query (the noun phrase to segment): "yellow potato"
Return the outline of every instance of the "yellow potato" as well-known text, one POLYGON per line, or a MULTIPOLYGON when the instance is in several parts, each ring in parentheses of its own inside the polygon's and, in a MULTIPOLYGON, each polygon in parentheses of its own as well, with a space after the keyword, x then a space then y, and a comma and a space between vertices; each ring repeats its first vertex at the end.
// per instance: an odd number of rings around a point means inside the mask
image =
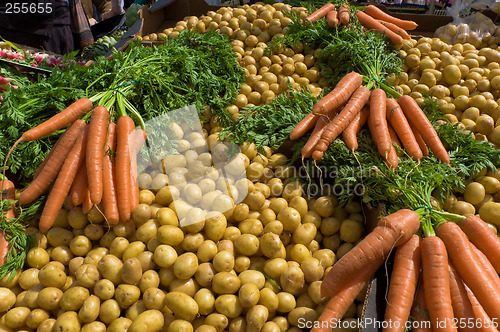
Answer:
POLYGON ((174 291, 166 294, 165 298, 165 302, 168 308, 173 312, 176 317, 189 321, 191 321, 195 318, 198 313, 199 306, 194 299, 185 293, 174 291))
POLYGON ((157 310, 148 310, 143 312, 134 320, 130 326, 127 331, 130 332, 141 332, 145 331, 152 332, 158 332, 162 330, 164 323, 164 317, 161 311, 157 310))
POLYGON ((81 325, 77 315, 76 312, 72 311, 68 311, 63 313, 57 318, 53 328, 54 331, 75 332, 79 332, 81 328, 81 325))
POLYGON ((479 214, 481 218, 482 219, 487 222, 493 224, 497 226, 500 226, 500 203, 494 202, 488 202, 483 205, 479 210, 479 214))

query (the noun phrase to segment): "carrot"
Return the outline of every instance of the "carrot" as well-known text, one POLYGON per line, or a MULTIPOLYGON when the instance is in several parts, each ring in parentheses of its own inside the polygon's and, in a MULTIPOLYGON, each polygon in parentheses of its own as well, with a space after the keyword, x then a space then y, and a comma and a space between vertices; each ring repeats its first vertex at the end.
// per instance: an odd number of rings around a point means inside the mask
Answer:
POLYGON ((423 154, 421 149, 410 126, 399 105, 394 99, 389 98, 385 101, 387 106, 386 111, 387 119, 395 131, 407 153, 415 160, 419 160, 422 158, 423 154))
POLYGON ((317 144, 313 153, 313 159, 318 160, 322 158, 324 153, 330 145, 342 131, 346 129, 363 106, 368 102, 370 95, 369 89, 361 85, 354 93, 340 113, 326 126, 320 139, 317 144))
POLYGON ((376 19, 378 19, 382 20, 386 22, 392 23, 405 30, 414 30, 418 25, 418 24, 412 21, 404 20, 399 19, 386 13, 375 6, 373 5, 368 5, 364 10, 365 13, 376 19))
POLYGON ((457 322, 457 328, 461 331, 478 331, 475 323, 473 326, 467 325, 467 323, 476 321, 474 319, 475 315, 464 284, 460 276, 456 270, 451 263, 449 263, 450 287, 451 300, 453 309, 454 316, 457 322), (460 323, 466 322, 465 326, 460 326, 460 323))
POLYGON ((498 286, 500 290, 500 279, 492 264, 485 255, 485 254, 478 249, 475 245, 471 243, 471 246, 475 254, 478 261, 482 266, 489 277, 496 282, 498 286))
POLYGON ((39 221, 39 227, 41 231, 46 231, 52 226, 63 204, 65 199, 69 192, 73 181, 80 166, 85 158, 88 129, 81 133, 77 140, 71 149, 69 154, 65 161, 57 178, 48 196, 39 221))
POLYGON ((11 154, 20 142, 31 141, 39 139, 51 134, 58 130, 63 128, 74 122, 76 120, 90 111, 92 107, 92 102, 86 98, 81 98, 70 105, 62 111, 56 114, 46 121, 27 131, 16 141, 7 154, 4 164, 4 169, 11 154))
POLYGON ((421 246, 423 279, 425 287, 424 289, 426 302, 433 330, 457 331, 454 327, 454 321, 453 308, 451 303, 450 280, 448 266, 448 258, 445 245, 439 237, 435 236, 430 236, 423 239, 421 246))
POLYGON ((498 332, 498 329, 494 327, 497 326, 498 328, 498 321, 493 322, 488 316, 479 302, 475 296, 470 289, 465 285, 464 285, 474 313, 475 319, 474 324, 479 327, 482 332, 498 332))
POLYGON ((102 202, 105 216, 109 224, 117 224, 119 220, 119 215, 117 198, 116 194, 115 163, 115 158, 111 155, 116 149, 116 124, 110 121, 108 129, 108 135, 105 147, 104 146, 105 153, 103 159, 103 195, 102 202))
POLYGON ((349 8, 345 5, 341 5, 339 8, 338 13, 338 17, 340 22, 345 26, 346 26, 349 24, 350 18, 349 8))
POLYGON ((119 118, 117 125, 117 143, 115 165, 115 172, 117 196, 120 218, 125 221, 130 219, 131 213, 130 193, 131 187, 130 181, 131 179, 131 167, 130 150, 129 137, 135 126, 133 120, 127 116, 123 116, 119 118))
POLYGON ((449 156, 438 135, 434 128, 426 116, 413 98, 408 95, 403 95, 398 99, 398 103, 401 107, 405 115, 415 127, 436 157, 437 159, 449 164, 450 162, 449 156))
POLYGON ((85 164, 85 160, 78 170, 72 185, 69 196, 72 205, 75 206, 81 205, 84 200, 87 190, 87 173, 85 164))
POLYGON ((67 130, 61 139, 64 137, 57 149, 48 161, 39 174, 20 194, 19 199, 20 204, 28 204, 40 196, 50 185, 56 178, 66 159, 69 155, 70 150, 79 136, 82 132, 86 125, 82 120, 76 120, 67 130))
POLYGON ((420 275, 419 281, 420 280, 416 293, 413 306, 411 311, 411 315, 413 318, 412 332, 432 332, 431 324, 429 319, 429 315, 425 299, 424 284, 422 279, 420 275))
POLYGON ((362 240, 336 263, 324 279, 321 286, 321 292, 323 296, 330 296, 336 293, 343 284, 353 276, 363 270, 369 264, 375 262, 381 265, 389 252, 396 246, 403 244, 416 233, 420 226, 419 216, 413 211, 406 209, 402 209, 379 220, 377 226, 362 240))
POLYGON ((293 129, 290 134, 290 139, 293 140, 297 139, 301 137, 308 131, 314 127, 317 122, 319 118, 319 115, 316 115, 311 112, 300 121, 293 129))
POLYGON ((315 323, 313 328, 309 331, 314 332, 330 332, 344 315, 349 307, 354 301, 357 296, 361 291, 369 280, 375 273, 379 266, 378 264, 373 264, 373 263, 365 267, 365 269, 348 280, 346 282, 331 298, 315 323))
POLYGON ((139 190, 137 182, 137 155, 142 147, 145 141, 145 132, 141 129, 137 129, 139 130, 134 131, 130 136, 132 140, 130 143, 131 149, 130 148, 131 158, 131 169, 130 173, 131 177, 131 210, 132 212, 139 203, 139 190))
MULTIPOLYGON (((15 186, 11 181, 4 177, 3 180, 0 181, 2 190, 0 192, 0 198, 1 200, 5 199, 11 201, 15 200, 15 186)), ((9 243, 6 239, 4 235, 3 231, 0 230, 0 267, 5 263, 8 252, 10 248, 9 243)), ((14 203, 6 212, 4 216, 5 219, 15 218, 15 208, 14 203)))
POLYGON ((347 147, 352 151, 354 151, 358 149, 357 135, 366 122, 368 118, 369 114, 369 108, 365 105, 349 125, 342 133, 342 137, 347 147))
POLYGON ((303 158, 307 158, 311 157, 315 147, 322 135, 325 127, 328 125, 338 112, 342 106, 331 110, 325 115, 319 116, 320 117, 315 126, 308 140, 302 149, 301 152, 303 158))
POLYGON ((414 125, 407 118, 408 123, 418 145, 422 152, 423 156, 428 156, 429 152, 429 151, 422 137, 414 125))
POLYGON ((382 89, 375 89, 371 92, 370 99, 370 114, 367 121, 373 139, 381 156, 391 167, 395 168, 394 165, 390 164, 388 158, 389 154, 394 148, 391 143, 391 139, 386 118, 386 101, 387 97, 385 93, 382 89))
POLYGON ((408 241, 397 248, 395 256, 393 270, 391 276, 387 300, 387 304, 385 312, 385 321, 391 321, 392 323, 388 328, 384 328, 384 331, 405 331, 405 324, 409 317, 415 293, 417 287, 421 264, 420 243, 420 237, 414 234, 408 241))
POLYGON ((397 135, 397 134, 392 126, 388 123, 387 123, 389 135, 390 136, 391 144, 392 144, 401 148, 401 144, 397 135))
POLYGON ((84 214, 88 214, 91 209, 92 209, 93 205, 90 198, 90 193, 87 187, 83 202, 82 203, 82 210, 84 214))
POLYGON ((489 277, 480 263, 479 263, 467 237, 460 227, 454 223, 450 222, 446 222, 438 226, 436 230, 438 236, 442 239, 446 246, 450 258, 453 264, 465 283, 471 290, 477 298, 489 317, 499 319, 500 317, 500 290, 496 282, 489 277))
POLYGON ((395 33, 377 21, 372 17, 368 15, 361 11, 357 11, 356 15, 361 25, 370 30, 374 30, 386 35, 393 44, 398 45, 403 44, 403 38, 399 35, 395 33))
POLYGON ((313 106, 312 114, 326 114, 329 110, 334 109, 346 103, 350 99, 352 94, 361 86, 362 82, 362 75, 356 72, 352 72, 345 75, 337 84, 334 89, 325 96, 313 106))
POLYGON ((407 31, 403 29, 392 23, 381 20, 377 20, 378 22, 386 27, 390 30, 399 35, 404 39, 411 39, 411 37, 407 32, 407 31))
POLYGON ((339 19, 338 18, 338 12, 335 10, 331 10, 331 11, 327 13, 326 18, 327 23, 329 26, 330 27, 337 27, 340 23, 339 19))
POLYGON ((312 23, 326 16, 330 11, 335 9, 335 7, 332 3, 328 3, 323 6, 309 15, 304 19, 312 23))
POLYGON ((86 165, 88 182, 88 186, 92 203, 96 205, 101 202, 103 190, 102 176, 102 165, 104 154, 104 147, 107 135, 107 129, 109 121, 109 114, 107 109, 101 105, 93 109, 89 125, 89 136, 87 141, 86 156, 86 165))
POLYGON ((472 243, 480 250, 484 253, 494 267, 497 273, 500 273, 500 240, 482 219, 474 215, 471 215, 467 217, 459 224, 472 243))

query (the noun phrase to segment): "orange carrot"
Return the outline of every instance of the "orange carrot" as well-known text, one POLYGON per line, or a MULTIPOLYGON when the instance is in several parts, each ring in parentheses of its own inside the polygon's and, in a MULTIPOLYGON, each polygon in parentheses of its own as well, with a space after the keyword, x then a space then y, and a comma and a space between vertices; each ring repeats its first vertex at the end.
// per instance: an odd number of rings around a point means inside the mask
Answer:
POLYGON ((415 137, 411 128, 398 103, 392 98, 388 98, 386 102, 387 107, 386 110, 387 115, 387 119, 395 131, 403 146, 407 152, 413 159, 418 161, 422 158, 423 154, 415 137))
POLYGON ((471 246, 475 254, 478 261, 482 266, 489 277, 496 282, 498 286, 500 290, 500 279, 492 264, 485 255, 485 254, 478 249, 475 245, 471 243, 471 246))
MULTIPOLYGON (((391 139, 386 118, 386 101, 387 97, 385 93, 382 89, 376 89, 371 92, 370 99, 370 114, 367 121, 373 139, 382 158, 388 162, 388 157, 390 152, 394 147, 391 143, 391 139)), ((392 167, 395 168, 393 164, 388 164, 392 167)))
POLYGON ((367 266, 361 271, 348 280, 346 282, 331 298, 315 323, 313 328, 309 331, 314 332, 330 332, 340 321, 350 306, 369 280, 373 276, 380 265, 372 263, 367 266))
MULTIPOLYGON (((11 181, 4 177, 3 180, 0 180, 2 189, 0 192, 0 200, 7 199, 5 200, 13 201, 15 198, 15 186, 11 181)), ((3 231, 0 230, 0 267, 5 263, 8 252, 10 248, 9 243, 6 239, 4 235, 3 231)), ((4 214, 5 219, 15 218, 15 207, 13 204, 8 211, 4 214)))
POLYGON ((332 3, 328 3, 323 6, 309 15, 304 19, 312 23, 313 22, 315 22, 321 18, 325 17, 328 13, 330 11, 335 9, 335 7, 332 3))
POLYGON ((433 330, 448 331, 455 331, 453 318, 454 320, 453 308, 451 303, 450 282, 448 263, 448 258, 445 245, 439 237, 435 236, 430 236, 423 239, 421 246, 422 264, 425 298, 433 330))
POLYGON ((395 331, 405 331, 405 324, 409 317, 415 293, 417 287, 421 264, 420 243, 420 237, 414 234, 408 241, 397 248, 396 251, 393 270, 391 276, 387 300, 387 304, 385 312, 385 321, 391 321, 392 323, 388 328, 384 328, 384 332, 395 331))
POLYGON ((41 195, 50 185, 56 178, 64 162, 69 155, 70 150, 86 125, 82 120, 76 120, 67 130, 64 135, 64 139, 57 148, 58 150, 51 157, 43 168, 40 173, 20 194, 19 199, 20 204, 26 204, 30 203, 41 195))
POLYGON ((354 151, 358 149, 357 135, 366 122, 368 118, 369 114, 369 108, 366 104, 361 110, 355 117, 348 127, 342 132, 342 137, 347 147, 352 151, 354 151))
POLYGON ((411 39, 411 37, 407 32, 407 31, 403 29, 392 23, 381 20, 377 20, 378 22, 386 27, 395 33, 399 35, 404 39, 411 39))
POLYGON ((82 205, 82 210, 84 214, 88 214, 91 209, 92 209, 93 205, 90 198, 90 193, 88 189, 89 188, 87 188, 82 205))
POLYGON ((468 325, 469 322, 475 322, 474 316, 475 317, 473 309, 466 290, 462 280, 460 276, 456 270, 450 262, 449 264, 450 286, 450 291, 453 310, 454 316, 457 320, 457 328, 462 331, 478 331, 476 324, 468 325), (460 325, 464 323, 466 325, 460 325))
POLYGON ((102 200, 104 213, 109 224, 117 224, 119 221, 119 217, 118 204, 116 194, 115 164, 115 159, 112 155, 116 149, 116 124, 110 121, 108 129, 108 136, 105 147, 105 153, 103 159, 103 196, 102 200))
POLYGON ((290 134, 290 139, 293 140, 297 139, 301 137, 308 131, 314 127, 317 122, 319 118, 319 116, 314 114, 311 112, 300 121, 293 129, 290 134))
POLYGON ((368 15, 361 11, 357 11, 356 15, 361 25, 370 30, 374 30, 386 35, 393 44, 398 45, 403 44, 403 38, 399 35, 395 33, 377 21, 372 17, 368 15))
POLYGON ((479 263, 467 237, 460 227, 454 223, 450 222, 446 222, 438 226, 436 230, 437 234, 443 241, 453 264, 464 282, 471 290, 479 301, 489 317, 499 319, 500 317, 500 290, 496 282, 489 277, 481 264, 479 263))
POLYGON ((336 115, 342 106, 337 108, 330 111, 325 115, 321 115, 314 128, 308 140, 302 149, 301 152, 303 158, 307 158, 311 157, 313 152, 316 145, 323 133, 324 129, 331 121, 336 115))
POLYGON ((104 154, 104 147, 107 135, 107 129, 109 121, 109 114, 107 109, 101 105, 93 109, 89 125, 89 136, 87 141, 86 154, 86 165, 88 182, 88 186, 92 203, 97 206, 101 201, 103 192, 102 173, 102 165, 104 154))
POLYGON ((326 20, 328 25, 333 28, 333 27, 337 27, 340 23, 339 19, 338 18, 338 12, 335 10, 331 10, 326 16, 326 20))
POLYGON ((87 192, 87 173, 86 166, 84 161, 78 170, 73 183, 72 187, 70 191, 70 199, 73 206, 77 206, 83 203, 85 196, 87 192))
POLYGON ((460 226, 473 244, 484 253, 494 267, 497 273, 500 273, 500 240, 482 219, 474 215, 470 215, 463 220, 460 224, 460 226))
POLYGON ((418 145, 422 152, 423 156, 428 156, 429 152, 429 151, 422 137, 414 125, 413 125, 409 119, 407 119, 408 123, 418 145))
POLYGON ((382 264, 387 255, 393 248, 402 244, 412 237, 420 227, 420 223, 418 215, 413 211, 406 209, 402 209, 383 218, 378 221, 377 227, 371 232, 352 249, 341 258, 333 267, 324 279, 321 286, 321 292, 323 296, 330 296, 336 293, 343 284, 350 278, 364 269, 369 264, 373 263, 382 264))
POLYGON ((364 105, 368 102, 370 95, 369 89, 361 85, 354 93, 340 113, 326 126, 320 139, 317 144, 313 153, 313 159, 318 160, 322 158, 329 145, 347 128, 354 118, 361 110, 364 105))
POLYGON ((474 325, 478 326, 482 332, 498 332, 498 321, 493 322, 488 316, 479 302, 468 286, 464 285, 474 313, 475 318, 474 325))
POLYGON ((362 75, 356 72, 352 72, 345 75, 337 84, 334 89, 325 96, 313 106, 313 114, 326 114, 329 110, 334 109, 346 103, 351 97, 356 90, 361 86, 362 82, 362 75))
POLYGON ((373 5, 368 5, 364 10, 365 13, 376 19, 382 20, 386 22, 392 23, 405 30, 414 30, 418 25, 418 24, 412 21, 404 20, 399 19, 386 13, 375 6, 373 5))
POLYGON ((431 324, 429 319, 429 315, 425 299, 424 285, 421 275, 418 281, 420 281, 417 290, 416 295, 413 306, 411 312, 414 322, 412 326, 412 332, 432 332, 431 324))
POLYGON ((398 99, 398 103, 401 107, 406 117, 415 127, 436 157, 439 160, 448 164, 450 163, 449 155, 442 143, 436 131, 424 113, 413 98, 408 95, 403 95, 398 99))
POLYGON ((390 139, 392 144, 396 146, 401 147, 401 144, 397 135, 397 134, 394 129, 390 124, 391 123, 387 123, 390 139))
POLYGON ((129 220, 131 215, 131 211, 130 194, 131 186, 130 182, 131 178, 130 174, 131 170, 130 147, 129 138, 135 126, 133 120, 127 116, 123 116, 118 119, 117 128, 117 143, 115 165, 115 173, 117 196, 120 218, 124 221, 129 220))
POLYGON ((80 135, 71 149, 69 154, 65 161, 57 178, 48 196, 39 221, 39 227, 41 231, 46 231, 52 226, 70 190, 73 181, 80 166, 85 158, 86 142, 88 134, 88 130, 84 130, 80 135))
POLYGON ((346 26, 349 24, 350 18, 349 8, 345 5, 341 5, 339 8, 338 13, 338 17, 340 22, 345 26, 346 26))

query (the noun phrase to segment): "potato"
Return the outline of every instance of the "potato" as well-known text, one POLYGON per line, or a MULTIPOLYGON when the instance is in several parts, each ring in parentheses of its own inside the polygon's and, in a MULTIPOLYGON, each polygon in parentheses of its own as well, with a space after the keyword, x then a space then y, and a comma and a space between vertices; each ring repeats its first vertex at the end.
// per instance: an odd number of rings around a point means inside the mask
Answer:
POLYGON ((63 313, 57 318, 53 328, 54 331, 69 332, 79 332, 81 328, 81 325, 77 315, 76 312, 72 311, 68 311, 63 313))
POLYGON ((494 202, 488 202, 483 205, 479 210, 479 214, 480 218, 487 222, 497 226, 500 226, 500 203, 494 202))
POLYGON ((161 267, 169 267, 173 265, 177 259, 177 253, 174 248, 168 245, 160 245, 155 249, 154 254, 154 260, 157 265, 161 267))
POLYGON ((106 254, 101 259, 98 264, 98 269, 102 278, 107 279, 111 281, 117 286, 121 281, 121 272, 123 265, 121 260, 115 256, 110 254, 106 254))
POLYGON ((285 258, 286 252, 283 244, 279 236, 272 232, 268 232, 261 236, 260 241, 260 248, 265 256, 269 258, 285 258))
POLYGON ((29 328, 33 329, 37 329, 43 321, 49 319, 49 313, 46 311, 42 309, 33 309, 29 314, 26 319, 26 326, 29 328))
POLYGON ((464 192, 464 196, 465 200, 471 204, 476 205, 482 202, 486 194, 484 186, 481 183, 477 182, 470 182, 466 187, 464 192))
POLYGON ((106 324, 109 324, 119 317, 120 317, 120 307, 117 301, 113 299, 109 299, 101 303, 99 315, 100 320, 106 324))
POLYGON ((263 327, 267 320, 269 315, 269 310, 264 306, 259 304, 251 307, 249 309, 246 314, 246 316, 247 326, 252 329, 260 330, 263 327))
POLYGON ((227 226, 227 220, 224 214, 216 211, 211 212, 207 213, 205 223, 204 230, 207 238, 213 241, 217 241, 221 239, 227 226))
POLYGON ((115 286, 110 280, 106 279, 101 279, 95 284, 94 289, 94 295, 98 296, 100 299, 104 301, 110 299, 114 296, 115 288, 115 286))
POLYGON ((138 283, 142 276, 142 267, 140 261, 136 258, 129 258, 124 262, 123 267, 121 271, 121 277, 124 283, 134 285, 138 283))
POLYGON ((94 321, 98 318, 100 309, 100 300, 97 296, 93 295, 91 295, 85 300, 80 309, 78 313, 78 317, 81 323, 90 323, 94 321))
POLYGON ((288 292, 295 295, 299 293, 302 289, 305 281, 303 272, 300 268, 295 266, 291 266, 286 269, 283 272, 280 277, 280 284, 284 292, 288 292))
POLYGON ((354 243, 361 239, 362 234, 363 236, 364 229, 363 225, 360 223, 351 219, 347 219, 343 221, 342 222, 340 226, 340 237, 342 241, 354 243))
POLYGON ((127 332, 133 322, 129 319, 125 317, 119 317, 119 318, 113 321, 108 327, 106 331, 107 332, 127 332))
POLYGON ((195 318, 198 313, 199 308, 197 302, 191 297, 184 293, 175 291, 166 294, 165 299, 166 306, 173 312, 176 317, 189 321, 191 321, 195 318))
POLYGON ((16 301, 16 295, 8 288, 4 287, 0 287, 0 300, 1 298, 0 305, 0 312, 5 312, 9 310, 9 309, 13 307, 16 301))
POLYGON ((224 315, 229 318, 235 318, 240 316, 243 310, 243 308, 240 302, 238 297, 234 295, 224 294, 226 295, 221 295, 216 298, 215 303, 215 308, 220 314, 224 315))
POLYGON ((30 309, 26 307, 16 307, 11 309, 3 316, 4 322, 6 326, 12 329, 19 329, 25 325, 28 316, 30 312, 30 309))
POLYGON ((246 256, 251 256, 258 252, 259 246, 259 240, 255 235, 249 234, 243 234, 237 238, 234 243, 234 246, 238 253, 239 253, 246 256))
POLYGON ((78 311, 85 301, 90 295, 89 290, 83 287, 79 286, 75 286, 65 291, 61 298, 59 302, 61 309, 68 311, 78 311))
POLYGON ((319 315, 319 312, 311 308, 303 307, 298 307, 294 309, 288 314, 288 319, 289 323, 293 326, 299 326, 299 322, 303 321, 308 322, 315 322, 319 315))
POLYGON ((100 277, 100 274, 96 265, 90 264, 83 264, 76 270, 75 275, 76 279, 81 286, 88 288, 93 288, 98 281, 100 277))
POLYGON ((489 176, 485 176, 477 179, 479 183, 483 185, 486 194, 493 194, 497 192, 500 188, 500 180, 494 177, 489 176))
POLYGON ((173 271, 177 278, 182 279, 187 279, 194 275, 197 270, 198 266, 198 260, 197 256, 193 253, 188 252, 181 255, 176 259, 173 265, 173 271))
POLYGON ((463 201, 456 201, 458 202, 453 203, 450 208, 450 212, 466 216, 473 214, 475 214, 475 209, 473 205, 467 202, 463 201))
POLYGON ((315 201, 315 202, 313 206, 314 209, 321 217, 326 218, 330 216, 334 213, 334 211, 338 204, 338 199, 334 196, 324 196, 319 198, 315 201))
POLYGON ((236 293, 239 289, 241 285, 241 281, 239 277, 229 272, 222 271, 224 272, 218 272, 214 277, 212 281, 212 289, 214 293, 219 294, 232 294, 236 293))
POLYGON ((130 306, 138 300, 141 294, 140 295, 140 290, 136 285, 119 284, 115 291, 115 298, 118 303, 122 308, 126 308, 130 306))
POLYGON ((164 317, 161 311, 157 310, 147 310, 140 314, 132 323, 126 332, 140 332, 144 331, 153 332, 158 332, 162 330, 164 323, 164 317))
POLYGON ((54 287, 44 287, 39 293, 37 298, 37 302, 40 308, 44 309, 48 311, 55 310, 59 308, 59 303, 63 295, 63 291, 58 288, 54 287))

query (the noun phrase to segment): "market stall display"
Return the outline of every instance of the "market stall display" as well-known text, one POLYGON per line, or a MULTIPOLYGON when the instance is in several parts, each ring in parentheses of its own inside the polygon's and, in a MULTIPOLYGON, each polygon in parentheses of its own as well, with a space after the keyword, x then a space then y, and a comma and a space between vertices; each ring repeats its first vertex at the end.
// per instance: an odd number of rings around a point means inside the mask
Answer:
POLYGON ((308 8, 282 3, 223 7, 200 17, 187 17, 172 27, 142 37, 108 59, 97 56, 91 67, 71 62, 54 68, 51 75, 30 82, 1 67, 2 76, 13 77, 19 89, 6 85, 0 109, 1 139, 6 143, 0 150, 5 165, 2 185, 0 231, 0 331, 301 331, 331 331, 334 324, 351 323, 362 317, 369 279, 394 255, 385 320, 399 322, 394 331, 405 331, 404 324, 422 319, 437 329, 439 323, 469 318, 489 328, 499 319, 498 284, 500 177, 496 169, 500 162, 496 76, 500 61, 499 45, 448 44, 438 38, 413 38, 413 22, 398 20, 369 6, 362 9, 343 3, 319 3, 308 8), (373 226, 365 222, 365 204, 385 206, 386 215, 373 226), (195 121, 188 120, 187 106, 194 111, 195 121), (16 195, 6 175, 16 181, 16 195))

